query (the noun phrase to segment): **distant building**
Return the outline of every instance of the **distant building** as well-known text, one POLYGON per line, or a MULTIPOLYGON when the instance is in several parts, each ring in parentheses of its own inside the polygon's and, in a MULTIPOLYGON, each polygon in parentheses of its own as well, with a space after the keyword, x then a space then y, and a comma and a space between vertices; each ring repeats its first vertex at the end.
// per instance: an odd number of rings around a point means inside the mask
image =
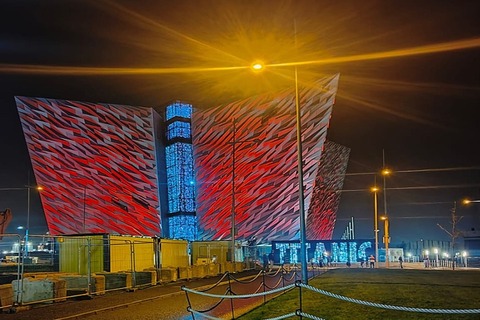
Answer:
POLYGON ((468 231, 466 231, 462 232, 464 242, 463 249, 467 252, 468 256, 473 257, 480 257, 480 231, 472 230, 468 231))

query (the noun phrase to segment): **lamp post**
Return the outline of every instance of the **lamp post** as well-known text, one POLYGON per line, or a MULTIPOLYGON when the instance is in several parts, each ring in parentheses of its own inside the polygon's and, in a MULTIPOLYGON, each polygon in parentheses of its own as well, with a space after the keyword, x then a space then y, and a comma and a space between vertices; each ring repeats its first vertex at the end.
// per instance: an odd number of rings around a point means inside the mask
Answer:
POLYGON ((391 172, 390 170, 385 167, 385 155, 383 152, 383 168, 381 173, 383 177, 383 189, 384 211, 384 215, 381 219, 385 221, 385 242, 386 254, 385 252, 386 265, 387 269, 389 266, 389 258, 388 243, 389 239, 388 230, 388 212, 387 207, 386 186, 386 176, 388 176, 391 172))
POLYGON ((378 231, 379 233, 378 224, 378 194, 379 188, 375 186, 371 188, 371 190, 374 194, 374 225, 375 245, 375 261, 377 261, 377 268, 378 266, 378 231))
POLYGON ((35 189, 38 191, 40 191, 44 189, 40 186, 26 186, 28 199, 27 200, 27 221, 25 233, 25 255, 28 256, 28 247, 29 235, 30 221, 30 217, 31 197, 31 189, 35 189))
POLYGON ((385 252, 386 250, 385 257, 385 265, 387 269, 389 266, 389 256, 388 252, 389 248, 389 220, 387 216, 385 215, 380 218, 384 221, 384 234, 385 252))
MULTIPOLYGON (((234 117, 233 122, 233 137, 231 142, 232 146, 232 190, 231 194, 232 198, 231 203, 232 201, 231 210, 231 241, 232 253, 231 260, 233 264, 234 273, 236 268, 235 263, 235 245, 236 223, 235 221, 236 213, 235 209, 236 205, 236 193, 235 191, 236 187, 235 183, 236 177, 236 148, 237 144, 250 143, 260 143, 260 139, 244 140, 237 140, 236 137, 237 129, 236 124, 236 120, 234 117)), ((255 69, 255 65, 251 67, 255 69)))
POLYGON ((235 204, 236 206, 235 199, 235 177, 236 155, 236 122, 233 118, 233 128, 232 151, 232 197, 231 220, 231 244, 232 248, 231 255, 231 259, 233 267, 233 271, 236 272, 235 251, 235 204))
MULTIPOLYGON (((304 203, 303 169, 303 159, 301 121, 301 115, 298 82, 298 70, 295 64, 294 71, 295 99, 296 129, 297 159, 297 168, 299 192, 300 238, 300 249, 301 271, 302 283, 308 284, 307 254, 306 245, 306 223, 304 203)), ((264 66, 258 62, 250 66, 253 71, 262 71, 264 66)), ((296 45, 296 22, 295 24, 295 47, 296 45)))
POLYGON ((301 262, 301 267, 302 281, 304 284, 308 284, 308 279, 306 241, 306 227, 304 203, 303 171, 302 139, 301 124, 301 113, 299 100, 298 79, 298 73, 296 65, 295 68, 295 104, 296 114, 297 148, 298 175, 299 193, 299 210, 300 220, 301 262))
POLYGON ((35 189, 35 190, 39 191, 43 190, 43 187, 39 186, 31 186, 27 185, 23 187, 13 188, 0 188, 0 191, 24 190, 27 190, 27 220, 25 230, 25 235, 24 239, 25 243, 25 255, 29 256, 28 255, 28 242, 29 238, 30 218, 31 197, 31 189, 35 189))

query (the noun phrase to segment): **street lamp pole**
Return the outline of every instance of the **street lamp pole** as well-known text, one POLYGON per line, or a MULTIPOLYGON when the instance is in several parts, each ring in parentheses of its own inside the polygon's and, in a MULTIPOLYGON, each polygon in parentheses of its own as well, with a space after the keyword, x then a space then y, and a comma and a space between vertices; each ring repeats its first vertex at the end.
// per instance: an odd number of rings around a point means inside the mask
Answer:
POLYGON ((388 253, 389 247, 389 220, 387 216, 386 215, 382 217, 382 220, 384 220, 384 239, 386 254, 385 258, 386 260, 386 266, 388 269, 389 265, 389 257, 388 253))
POLYGON ((231 220, 231 259, 233 266, 234 273, 236 268, 235 263, 235 204, 236 206, 235 199, 235 181, 236 175, 235 177, 236 155, 236 122, 233 118, 233 128, 232 151, 232 197, 231 220))
POLYGON ((377 268, 378 266, 378 231, 379 233, 378 224, 378 187, 375 186, 371 189, 374 193, 374 225, 375 245, 375 261, 377 261, 377 268))
POLYGON ((86 231, 86 186, 84 186, 83 204, 83 233, 87 232, 86 231))
POLYGON ((28 256, 28 246, 29 236, 30 218, 30 210, 31 204, 30 206, 31 200, 31 187, 29 186, 27 186, 27 221, 25 233, 25 256, 28 256))
MULTIPOLYGON (((307 254, 306 245, 306 227, 304 201, 303 171, 302 141, 301 122, 301 114, 299 98, 298 79, 298 70, 296 65, 294 68, 295 96, 296 126, 296 138, 297 150, 299 197, 300 233, 300 250, 301 252, 300 257, 301 263, 302 283, 308 284, 307 254)), ((251 67, 255 70, 260 70, 264 68, 260 63, 256 63, 251 67)), ((294 21, 295 37, 295 47, 297 46, 296 41, 296 21, 294 21)))
POLYGON ((295 68, 295 96, 296 118, 297 144, 297 154, 298 170, 299 192, 299 208, 300 220, 301 260, 302 282, 308 285, 308 279, 306 241, 306 224, 305 219, 304 198, 303 175, 302 137, 301 126, 301 113, 299 100, 298 77, 298 73, 296 65, 295 68))
POLYGON ((385 264, 388 269, 389 266, 389 256, 388 243, 389 239, 388 234, 388 213, 387 206, 386 185, 386 176, 390 174, 390 170, 386 168, 385 163, 385 152, 383 149, 383 168, 382 172, 383 180, 383 194, 384 206, 385 228, 386 226, 385 233, 385 246, 386 252, 385 254, 386 264, 385 264))

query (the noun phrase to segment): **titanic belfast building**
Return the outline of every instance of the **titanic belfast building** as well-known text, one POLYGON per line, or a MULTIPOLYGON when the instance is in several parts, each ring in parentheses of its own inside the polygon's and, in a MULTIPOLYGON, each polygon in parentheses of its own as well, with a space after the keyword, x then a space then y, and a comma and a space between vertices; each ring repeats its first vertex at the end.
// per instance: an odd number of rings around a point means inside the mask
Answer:
MULTIPOLYGON (((260 95, 227 104, 200 110, 187 103, 175 102, 161 109, 156 108, 25 97, 15 97, 18 111, 37 183, 44 188, 40 195, 50 235, 102 233, 195 240, 230 240, 234 224, 236 240, 249 239, 254 236, 260 242, 297 240, 300 230, 295 99, 294 89, 276 93, 260 95)), ((338 74, 320 80, 310 87, 299 90, 301 113, 305 207, 307 238, 314 240, 331 240, 349 154, 348 148, 326 140, 327 133, 338 84, 338 74)))

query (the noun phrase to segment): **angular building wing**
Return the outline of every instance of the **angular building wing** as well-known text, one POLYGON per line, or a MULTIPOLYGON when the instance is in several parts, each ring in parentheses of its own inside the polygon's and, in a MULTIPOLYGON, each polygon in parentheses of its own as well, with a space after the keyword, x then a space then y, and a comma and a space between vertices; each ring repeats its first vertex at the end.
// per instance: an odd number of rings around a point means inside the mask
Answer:
POLYGON ((321 157, 312 196, 306 223, 306 237, 310 240, 331 240, 332 238, 336 220, 336 215, 340 201, 340 197, 349 157, 350 149, 330 141, 326 141, 324 150, 321 157))
MULTIPOLYGON (((291 240, 299 238, 299 201, 297 167, 296 120, 295 113, 295 94, 293 89, 279 93, 259 96, 224 105, 208 110, 194 113, 192 121, 197 190, 197 216, 199 227, 199 239, 204 240, 231 238, 232 216, 234 220, 237 239, 249 239, 255 236, 258 241, 291 240)), ((328 126, 337 89, 339 75, 319 80, 314 86, 300 90, 300 100, 302 127, 305 213, 308 214, 312 197, 328 126)))
POLYGON ((34 171, 37 183, 45 188, 40 195, 50 234, 103 233, 156 236, 161 236, 161 224, 159 208, 157 153, 157 141, 155 124, 160 122, 153 108, 133 107, 118 105, 89 103, 73 101, 20 97, 16 97, 16 102, 34 171))

